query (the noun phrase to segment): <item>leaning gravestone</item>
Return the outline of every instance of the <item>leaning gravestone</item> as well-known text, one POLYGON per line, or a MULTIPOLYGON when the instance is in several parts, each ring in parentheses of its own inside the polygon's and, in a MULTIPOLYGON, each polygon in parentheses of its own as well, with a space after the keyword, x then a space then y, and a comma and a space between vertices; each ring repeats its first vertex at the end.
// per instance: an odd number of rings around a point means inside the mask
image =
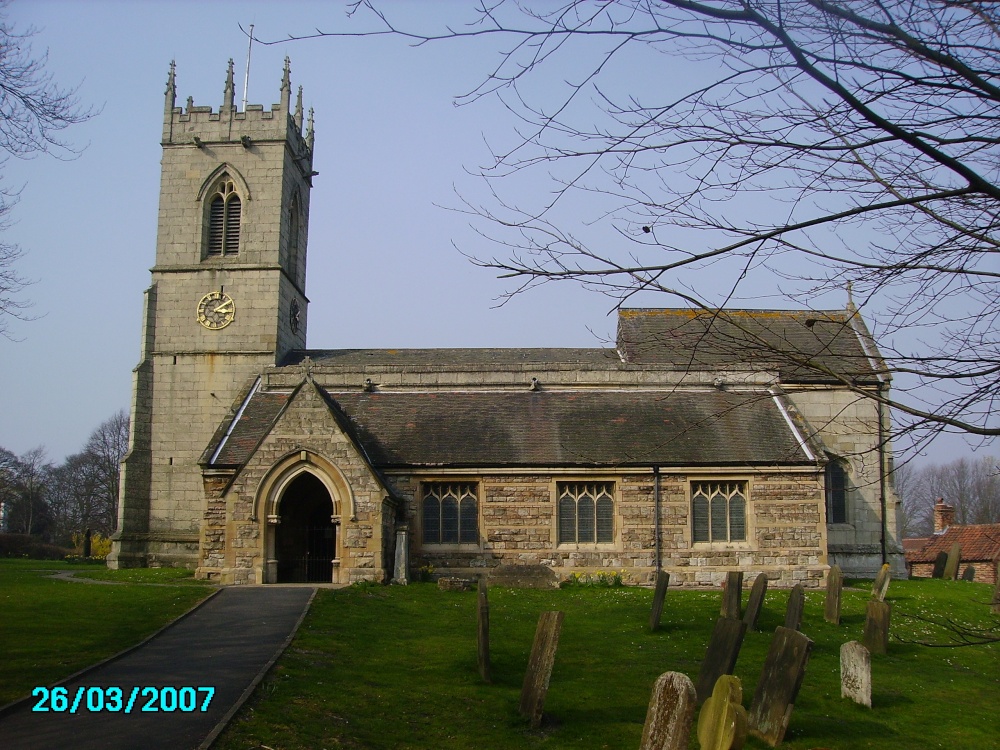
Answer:
POLYGON ((739 571, 727 573, 724 585, 720 615, 726 617, 737 619, 741 618, 741 602, 743 573, 739 571))
POLYGON ((489 607, 487 585, 485 579, 480 579, 478 586, 477 633, 478 670, 482 680, 488 683, 491 682, 490 643, 489 628, 489 607))
POLYGON ((878 601, 884 601, 891 579, 891 566, 887 563, 883 563, 873 585, 872 594, 872 598, 878 601))
POLYGON ((838 565, 832 565, 828 574, 826 595, 824 613, 824 619, 828 622, 836 625, 840 625, 841 611, 841 602, 843 583, 843 579, 842 572, 838 565))
POLYGON ((800 632, 788 628, 777 627, 751 705, 749 716, 750 733, 758 737, 774 747, 781 743, 789 724, 792 709, 803 679, 813 642, 800 632))
POLYGON ((650 619, 650 631, 656 631, 659 627, 666 594, 668 589, 670 577, 669 573, 661 571, 657 574, 657 579, 650 619))
POLYGON ((760 573, 755 579, 751 589, 743 619, 747 626, 748 630, 752 631, 756 629, 756 625, 767 590, 768 582, 768 578, 766 573, 760 573))
POLYGON ((687 750, 696 703, 696 692, 692 681, 685 674, 677 672, 668 672, 661 675, 654 685, 643 730, 640 750, 687 750))
POLYGON ((971 582, 975 580, 975 569, 972 565, 968 565, 963 572, 961 576, 962 580, 971 582))
POLYGON ((720 676, 730 674, 734 671, 747 626, 742 620, 725 617, 720 617, 717 621, 704 659, 701 666, 696 684, 698 703, 703 703, 711 694, 716 682, 720 676))
POLYGON ((560 611, 543 612, 539 619, 533 644, 522 688, 519 707, 520 715, 529 719, 533 729, 537 729, 541 723, 546 695, 554 663, 564 613, 560 611))
POLYGON ((848 698, 861 705, 871 708, 871 660, 870 653, 866 647, 857 641, 851 641, 842 645, 840 652, 841 690, 841 698, 848 698))
POLYGON ((891 608, 889 603, 875 600, 869 600, 867 610, 862 642, 869 652, 875 654, 886 654, 888 649, 889 631, 891 608))
POLYGON ((949 552, 943 575, 943 578, 950 580, 956 580, 957 578, 961 560, 961 547, 959 543, 954 543, 949 552))
POLYGON ((790 592, 786 612, 784 627, 794 630, 800 630, 803 615, 804 605, 804 591, 801 584, 795 584, 790 592))
POLYGON ((742 704, 742 687, 739 678, 732 675, 721 675, 716 682, 711 695, 706 701, 699 716, 697 732, 701 750, 739 750, 744 744, 747 731, 747 713, 742 704))
POLYGON ((937 555, 933 564, 932 574, 932 578, 943 578, 948 558, 948 553, 941 551, 937 555))

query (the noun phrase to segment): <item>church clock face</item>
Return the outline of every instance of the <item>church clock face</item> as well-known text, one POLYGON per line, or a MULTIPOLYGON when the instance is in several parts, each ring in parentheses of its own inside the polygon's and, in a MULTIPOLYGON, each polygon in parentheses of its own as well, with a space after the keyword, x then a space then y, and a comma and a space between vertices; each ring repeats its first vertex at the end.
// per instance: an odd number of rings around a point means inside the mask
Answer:
POLYGON ((289 309, 289 322, 292 333, 297 333, 299 328, 300 318, 300 308, 297 299, 292 299, 289 309))
POLYGON ((202 326, 210 330, 219 330, 229 325, 235 317, 235 307, 233 298, 221 291, 207 293, 200 301, 197 308, 197 319, 202 326))

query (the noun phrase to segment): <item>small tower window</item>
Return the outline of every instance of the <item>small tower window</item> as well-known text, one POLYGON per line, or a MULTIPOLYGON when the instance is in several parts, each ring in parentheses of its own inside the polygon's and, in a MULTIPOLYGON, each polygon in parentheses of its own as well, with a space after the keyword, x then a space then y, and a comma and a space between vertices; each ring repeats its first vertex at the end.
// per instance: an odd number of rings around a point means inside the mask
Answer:
POLYGON ((208 256, 235 254, 239 252, 239 245, 242 203, 232 180, 224 177, 210 199, 208 243, 208 256))

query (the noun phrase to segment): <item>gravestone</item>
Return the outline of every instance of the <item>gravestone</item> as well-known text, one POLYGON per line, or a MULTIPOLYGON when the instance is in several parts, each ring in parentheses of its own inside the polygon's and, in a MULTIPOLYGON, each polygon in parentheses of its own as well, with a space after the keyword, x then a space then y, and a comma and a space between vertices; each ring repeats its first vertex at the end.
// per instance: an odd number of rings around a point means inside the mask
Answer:
POLYGON ((533 644, 523 683, 519 707, 520 715, 529 719, 532 728, 537 729, 541 723, 546 695, 554 663, 564 613, 560 611, 542 612, 539 619, 533 644))
POLYGON ((851 641, 842 645, 840 652, 841 690, 841 698, 848 698, 861 705, 871 708, 871 660, 870 653, 866 647, 857 641, 851 641))
POLYGON ((942 551, 937 554, 933 565, 932 578, 943 578, 948 557, 948 553, 942 551))
POLYGON ((943 575, 943 578, 950 580, 956 580, 957 578, 961 560, 961 547, 959 543, 954 543, 949 552, 943 575))
POLYGON ((884 601, 891 579, 891 566, 887 563, 883 563, 873 585, 872 594, 872 598, 878 601, 884 601))
POLYGON ((862 642, 871 654, 886 654, 888 649, 889 631, 891 608, 889 603, 875 600, 869 600, 867 610, 862 642))
POLYGON ((758 737, 774 747, 781 743, 789 724, 793 706, 804 676, 813 642, 800 632, 779 626, 775 631, 751 705, 749 716, 750 733, 758 737))
POLYGON ((748 630, 752 631, 756 629, 756 625, 768 587, 768 578, 766 573, 759 573, 755 579, 751 589, 743 619, 747 626, 748 630))
POLYGON ((804 591, 801 584, 795 584, 790 592, 787 606, 784 627, 794 630, 800 630, 803 615, 804 605, 804 591))
POLYGON ((558 578, 554 570, 546 565, 534 564, 523 565, 515 564, 501 564, 489 570, 488 583, 493 586, 516 588, 558 588, 558 578))
POLYGON ((408 530, 405 526, 397 530, 394 557, 393 577, 391 582, 395 584, 407 585, 409 581, 409 553, 408 530))
POLYGON ((742 703, 742 687, 739 678, 732 675, 721 675, 716 682, 711 695, 706 701, 699 716, 697 734, 701 750, 739 750, 744 744, 747 731, 747 715, 742 703))
POLYGON ((640 750, 688 750, 689 738, 696 705, 696 692, 692 681, 685 674, 677 672, 668 672, 661 675, 654 685, 643 730, 640 750))
POLYGON ((993 613, 1000 614, 1000 561, 997 564, 997 583, 994 592, 991 604, 993 613))
POLYGON ((457 577, 440 577, 437 582, 439 590, 444 591, 455 591, 466 592, 471 590, 473 580, 457 577))
POLYGON ((741 602, 743 573, 739 571, 727 573, 724 585, 720 615, 726 617, 737 619, 741 618, 741 602))
POLYGON ((696 685, 697 696, 699 705, 709 698, 719 676, 733 673, 747 627, 746 623, 742 620, 720 616, 713 630, 710 642, 700 669, 696 685))
POLYGON ((489 629, 489 607, 487 585, 484 578, 478 582, 477 633, 477 640, 478 668, 481 679, 487 683, 491 682, 490 642, 489 629))
POLYGON ((650 619, 650 631, 656 631, 659 627, 666 594, 668 589, 670 577, 669 573, 661 571, 657 574, 657 579, 650 619))
POLYGON ((962 580, 971 582, 975 580, 975 568, 970 565, 966 567, 961 576, 962 580))
POLYGON ((833 565, 828 573, 826 595, 824 613, 824 619, 828 622, 836 625, 840 625, 841 611, 841 600, 843 584, 843 577, 841 569, 838 565, 833 565))

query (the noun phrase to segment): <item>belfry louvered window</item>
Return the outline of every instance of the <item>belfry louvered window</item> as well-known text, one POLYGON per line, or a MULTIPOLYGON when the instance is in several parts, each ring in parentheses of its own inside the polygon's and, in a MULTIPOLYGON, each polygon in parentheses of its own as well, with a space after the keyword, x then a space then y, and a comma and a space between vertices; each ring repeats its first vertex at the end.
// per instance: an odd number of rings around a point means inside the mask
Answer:
POLYGON ((478 519, 478 501, 475 483, 423 483, 422 526, 423 544, 477 544, 479 540, 478 519))
POLYGON ((747 486, 745 481, 727 481, 725 482, 696 482, 692 484, 692 538, 694 542, 722 542, 747 541, 746 523, 747 486))
POLYGON ((603 482, 599 483, 559 483, 558 488, 558 543, 610 543, 614 541, 614 483, 603 482))
POLYGON ((239 253, 242 203, 232 180, 223 178, 210 199, 208 243, 208 255, 225 255, 239 253))

